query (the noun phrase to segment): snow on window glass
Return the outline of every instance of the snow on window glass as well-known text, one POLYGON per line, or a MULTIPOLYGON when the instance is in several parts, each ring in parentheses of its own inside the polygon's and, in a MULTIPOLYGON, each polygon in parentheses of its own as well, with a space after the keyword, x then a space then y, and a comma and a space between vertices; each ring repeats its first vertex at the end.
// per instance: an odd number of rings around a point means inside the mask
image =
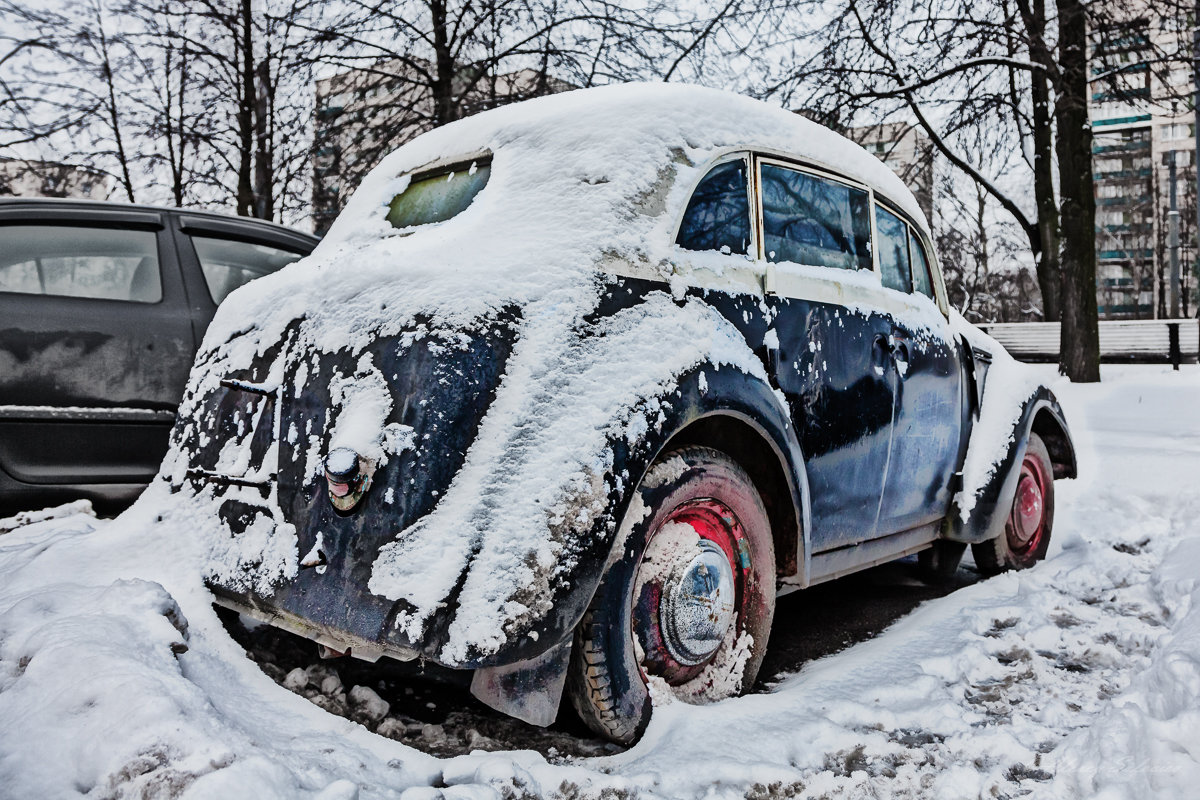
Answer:
POLYGON ((871 269, 869 203, 867 192, 836 181, 771 164, 763 164, 762 171, 764 242, 768 260, 845 269, 871 269))
POLYGON ((473 162, 431 175, 415 178, 406 189, 391 200, 387 219, 395 228, 404 228, 448 220, 467 208, 487 183, 490 176, 490 163, 473 162))
POLYGON ((162 291, 155 232, 147 230, 119 230, 57 225, 13 225, 0 228, 0 291, 33 294, 153 303, 162 300, 162 291))
POLYGON ((715 250, 728 253, 747 254, 750 242, 750 227, 746 161, 739 160, 718 165, 712 169, 698 185, 689 202, 677 238, 677 244, 686 249, 696 251, 715 250))

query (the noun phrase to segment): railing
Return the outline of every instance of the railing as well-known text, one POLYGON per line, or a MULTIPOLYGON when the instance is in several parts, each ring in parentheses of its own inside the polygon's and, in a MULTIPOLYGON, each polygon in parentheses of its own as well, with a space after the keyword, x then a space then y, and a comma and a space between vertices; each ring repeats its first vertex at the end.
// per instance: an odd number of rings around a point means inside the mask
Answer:
MULTIPOLYGON (((1099 325, 1100 353, 1102 362, 1170 363, 1177 368, 1180 363, 1196 363, 1200 357, 1200 320, 1194 319, 1136 320, 1101 321, 1099 325)), ((977 325, 1002 344, 1009 353, 1019 360, 1034 362, 1053 362, 1058 360, 1060 343, 1060 323, 995 323, 977 325)))

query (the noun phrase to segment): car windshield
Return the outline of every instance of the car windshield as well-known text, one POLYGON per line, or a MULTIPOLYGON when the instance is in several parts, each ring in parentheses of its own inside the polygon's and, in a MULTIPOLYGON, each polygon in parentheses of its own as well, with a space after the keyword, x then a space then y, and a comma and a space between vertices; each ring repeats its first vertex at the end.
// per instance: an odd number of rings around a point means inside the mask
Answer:
POLYGON ((387 219, 395 228, 405 228, 448 220, 469 206, 475 197, 486 185, 490 176, 490 160, 479 160, 466 162, 432 173, 416 176, 405 190, 391 199, 387 219))

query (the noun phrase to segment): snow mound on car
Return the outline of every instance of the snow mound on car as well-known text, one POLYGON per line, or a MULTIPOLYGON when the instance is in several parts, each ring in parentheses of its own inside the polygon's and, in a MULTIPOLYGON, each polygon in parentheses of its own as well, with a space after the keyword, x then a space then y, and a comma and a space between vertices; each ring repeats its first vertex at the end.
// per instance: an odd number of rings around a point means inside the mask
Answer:
MULTIPOLYGON (((661 421, 655 402, 687 370, 707 364, 765 378, 763 367, 734 328, 704 303, 664 291, 600 324, 589 320, 605 291, 600 275, 608 264, 671 284, 676 218, 710 161, 726 151, 760 148, 801 155, 880 188, 918 220, 922 214, 910 192, 886 166, 843 137, 790 112, 728 93, 695 87, 646 84, 576 91, 490 111, 416 138, 384 159, 366 178, 313 255, 238 290, 222 305, 206 336, 179 415, 185 425, 224 376, 272 357, 262 389, 281 387, 288 352, 345 352, 353 360, 369 344, 418 325, 449 332, 517 308, 517 341, 503 380, 456 479, 431 515, 397 534, 377 561, 369 591, 410 603, 397 622, 414 639, 458 583, 465 583, 443 658, 450 662, 495 652, 548 611, 546 590, 571 572, 581 549, 570 530, 587 531, 599 510, 595 501, 625 491, 638 475, 613 475, 612 440, 633 441, 661 421), (408 185, 411 175, 432 163, 460 159, 469 163, 491 156, 490 181, 465 210, 444 222, 397 230, 386 219, 391 199, 408 185)), ((209 524, 211 577, 231 585, 263 587, 295 574, 295 562, 260 558, 209 524)), ((175 451, 163 466, 179 485, 188 455, 175 451)), ((386 432, 355 430, 365 447, 378 449, 386 432)), ((268 538, 286 544, 293 540, 286 524, 268 538)), ((320 444, 319 430, 302 434, 320 444)))

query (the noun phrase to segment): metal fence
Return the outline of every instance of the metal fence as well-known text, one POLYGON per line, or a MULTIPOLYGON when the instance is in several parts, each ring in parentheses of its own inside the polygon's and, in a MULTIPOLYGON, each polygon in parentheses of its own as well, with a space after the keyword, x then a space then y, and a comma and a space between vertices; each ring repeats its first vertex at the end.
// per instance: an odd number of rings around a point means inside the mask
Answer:
MULTIPOLYGON (((1107 363, 1131 362, 1140 363, 1196 363, 1200 357, 1200 320, 1194 319, 1136 320, 1100 321, 1099 326, 1101 361, 1107 363)), ((1055 362, 1059 359, 1060 323, 996 323, 977 325, 997 340, 1017 359, 1032 362, 1055 362)))

